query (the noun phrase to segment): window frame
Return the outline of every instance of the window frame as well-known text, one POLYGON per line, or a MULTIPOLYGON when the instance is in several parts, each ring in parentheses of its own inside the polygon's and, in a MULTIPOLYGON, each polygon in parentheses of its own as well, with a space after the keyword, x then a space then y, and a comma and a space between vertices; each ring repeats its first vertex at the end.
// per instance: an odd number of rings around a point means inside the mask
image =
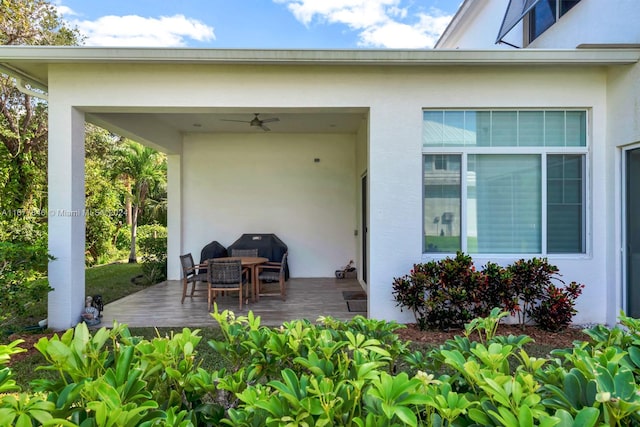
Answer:
MULTIPOLYGON (((538 256, 574 259, 588 257, 591 252, 591 175, 592 171, 591 156, 591 111, 587 108, 431 108, 423 107, 422 113, 429 111, 440 112, 458 111, 485 112, 519 112, 536 111, 585 112, 585 146, 533 146, 527 147, 481 146, 436 146, 430 147, 422 144, 421 157, 422 181, 422 233, 423 239, 422 254, 431 257, 447 256, 451 254, 447 252, 426 252, 425 195, 425 155, 460 155, 460 172, 461 176, 460 195, 460 250, 468 254, 468 238, 467 234, 468 212, 468 188, 467 184, 468 164, 468 156, 488 154, 497 155, 531 154, 540 156, 541 178, 541 193, 540 252, 536 254, 527 253, 526 256, 538 256), (581 245, 584 251, 572 253, 568 252, 549 253, 547 244, 548 238, 548 219, 547 156, 560 154, 567 155, 579 155, 582 159, 582 229, 583 235, 581 245)), ((480 257, 503 256, 518 256, 518 253, 496 253, 471 253, 480 257)))
POLYGON ((554 21, 537 35, 532 34, 534 27, 536 9, 539 5, 539 3, 531 10, 526 14, 523 20, 523 45, 527 46, 538 38, 557 23, 561 18, 575 7, 581 0, 579 0, 570 7, 563 11, 563 0, 556 0, 554 12, 553 10, 554 17, 554 21))

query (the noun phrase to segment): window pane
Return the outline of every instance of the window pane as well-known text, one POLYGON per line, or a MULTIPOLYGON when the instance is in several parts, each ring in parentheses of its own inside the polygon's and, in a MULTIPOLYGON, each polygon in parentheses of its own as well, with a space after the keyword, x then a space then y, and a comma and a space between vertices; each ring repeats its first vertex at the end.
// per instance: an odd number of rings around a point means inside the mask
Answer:
POLYGON ((467 208, 468 251, 479 253, 539 253, 541 248, 541 160, 539 155, 469 155, 467 182, 468 191, 467 208))
POLYGON ((487 147, 491 146, 491 111, 477 111, 476 114, 476 131, 477 141, 476 146, 487 147))
POLYGON ((583 178, 583 155, 548 155, 547 160, 547 191, 548 195, 547 202, 547 252, 552 253, 584 253, 585 249, 584 239, 583 178))
POLYGON ((529 18, 529 27, 530 41, 534 40, 548 28, 556 22, 556 0, 540 0, 530 13, 529 18))
POLYGON ((460 209, 461 203, 460 199, 461 185, 461 155, 424 155, 424 252, 439 252, 454 253, 460 249, 460 209))
POLYGON ((465 120, 464 127, 465 131, 464 136, 465 142, 465 146, 475 146, 476 144, 477 136, 476 111, 465 111, 465 120))
POLYGON ((566 146, 578 146, 582 147, 586 146, 586 112, 582 111, 568 111, 566 114, 566 146))
POLYGON ((513 111, 499 111, 493 112, 492 123, 492 135, 491 146, 517 146, 517 112, 513 111))
POLYGON ((465 132, 464 125, 464 119, 465 113, 462 111, 445 111, 444 116, 444 129, 443 133, 444 137, 444 146, 464 146, 464 136, 465 132))
POLYGON ((574 7, 581 0, 561 0, 560 9, 560 16, 564 15, 567 11, 574 7))
POLYGON ((541 111, 524 111, 519 113, 519 146, 544 146, 544 113, 541 111))
POLYGON ((560 147, 586 147, 587 132, 586 127, 586 111, 478 111, 435 110, 423 112, 423 147, 560 147))
POLYGON ((423 146, 442 146, 443 142, 443 129, 444 111, 424 111, 423 116, 423 146))
POLYGON ((545 113, 545 146, 565 146, 565 115, 564 111, 549 111, 545 113))

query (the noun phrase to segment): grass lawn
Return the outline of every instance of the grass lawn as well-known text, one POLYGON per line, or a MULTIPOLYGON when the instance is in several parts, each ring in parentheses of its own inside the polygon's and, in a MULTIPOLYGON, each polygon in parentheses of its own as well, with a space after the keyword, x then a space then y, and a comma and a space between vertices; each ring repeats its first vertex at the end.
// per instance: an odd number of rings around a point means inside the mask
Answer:
POLYGON ((144 287, 130 283, 131 278, 142 273, 141 264, 117 263, 105 265, 86 269, 85 280, 85 295, 94 295, 98 294, 102 295, 104 302, 109 303, 140 290, 144 287))
MULTIPOLYGON (((122 262, 87 268, 85 275, 85 295, 93 295, 100 294, 106 304, 143 289, 142 285, 131 284, 131 278, 142 273, 141 264, 131 264, 122 262)), ((47 318, 47 300, 36 301, 29 309, 29 316, 19 319, 15 319, 9 327, 15 331, 21 328, 37 325, 40 320, 47 318)))

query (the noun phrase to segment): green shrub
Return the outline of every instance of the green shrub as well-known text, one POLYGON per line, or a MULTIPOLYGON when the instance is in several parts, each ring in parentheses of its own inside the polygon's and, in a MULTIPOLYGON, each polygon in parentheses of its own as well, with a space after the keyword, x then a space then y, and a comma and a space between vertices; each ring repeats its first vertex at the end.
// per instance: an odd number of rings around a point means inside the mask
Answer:
POLYGON ((533 258, 529 260, 521 259, 510 265, 507 268, 511 275, 511 284, 517 303, 514 312, 518 315, 519 323, 524 326, 528 322, 536 303, 543 297, 548 286, 552 285, 552 280, 558 277, 558 268, 548 263, 547 259, 533 258))
POLYGON ((200 367, 195 349, 201 339, 199 332, 187 329, 148 340, 133 336, 125 326, 116 324, 91 334, 84 323, 54 338, 42 338, 36 346, 46 361, 40 368, 54 375, 31 382, 34 393, 19 392, 6 363, 20 342, 0 346, 0 425, 53 425, 76 426, 119 425, 144 426, 185 426, 227 425, 234 426, 432 426, 640 426, 640 321, 620 315, 621 328, 608 329, 601 325, 585 331, 590 341, 576 342, 573 348, 553 351, 550 358, 531 358, 524 347, 531 339, 526 336, 495 336, 495 326, 506 313, 494 309, 487 318, 473 320, 465 327, 465 333, 428 352, 410 353, 394 332, 401 325, 359 317, 345 323, 327 317, 314 324, 306 320, 291 321, 278 328, 265 328, 253 313, 237 317, 231 311, 218 312, 217 306, 212 316, 219 322, 223 339, 208 342, 213 350, 228 358, 228 367, 210 372, 200 367), (417 373, 395 372, 394 361, 402 359, 417 373), (470 338, 477 332, 480 342, 470 338))
POLYGON ((127 251, 130 249, 131 241, 130 228, 125 225, 124 226, 120 226, 117 230, 115 234, 114 241, 114 245, 117 250, 122 251, 127 251))
POLYGON ((483 273, 476 271, 470 256, 458 252, 454 259, 448 258, 438 261, 432 261, 425 264, 415 264, 409 275, 394 279, 393 288, 393 294, 398 305, 412 310, 421 329, 432 328, 438 329, 461 328, 467 322, 476 317, 487 315, 491 309, 484 298, 487 286, 487 280, 483 273))
MULTIPOLYGON (((137 226, 137 239, 154 238, 166 238, 168 234, 167 233, 167 228, 159 224, 148 224, 144 225, 137 226)), ((141 247, 140 250, 144 251, 141 247)))
POLYGON ((47 210, 32 210, 34 211, 15 212, 17 216, 4 217, 4 212, 0 212, 3 216, 0 222, 0 241, 19 243, 23 243, 31 245, 39 245, 46 244, 47 240, 47 231, 46 224, 47 210))
POLYGON ((46 244, 42 243, 35 244, 0 242, 0 327, 8 325, 14 320, 25 315, 33 305, 47 298, 47 294, 51 289, 46 280, 37 280, 45 275, 49 260, 54 258, 48 255, 46 244))
POLYGON ((575 313, 575 301, 580 294, 584 285, 573 283, 565 287, 557 287, 553 282, 564 283, 559 279, 558 268, 548 263, 547 259, 533 258, 529 260, 522 259, 504 268, 490 262, 485 265, 482 270, 477 271, 470 256, 458 252, 456 257, 415 265, 409 274, 395 279, 393 283, 393 295, 398 306, 409 309, 413 314, 420 329, 432 328, 437 329, 460 328, 474 318, 487 316, 492 309, 496 307, 516 315, 519 323, 522 327, 533 319, 543 329, 557 331, 567 327, 575 313))
POLYGON ((142 226, 138 228, 143 230, 137 241, 142 255, 142 270, 145 282, 149 284, 154 284, 166 279, 167 275, 167 232, 165 227, 161 226, 142 226))
POLYGON ((577 312, 575 309, 575 301, 581 293, 584 286, 573 282, 563 288, 560 288, 550 284, 545 288, 543 294, 540 298, 538 304, 532 308, 531 313, 533 319, 540 328, 545 330, 554 332, 562 330, 569 326, 573 317, 577 312))

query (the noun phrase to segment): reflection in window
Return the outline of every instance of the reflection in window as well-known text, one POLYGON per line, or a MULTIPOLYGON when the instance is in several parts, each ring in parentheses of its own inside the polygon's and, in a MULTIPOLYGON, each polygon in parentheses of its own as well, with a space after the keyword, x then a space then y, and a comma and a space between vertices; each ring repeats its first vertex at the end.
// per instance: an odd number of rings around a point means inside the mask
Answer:
POLYGON ((568 147, 586 147, 586 111, 535 110, 511 111, 468 111, 425 111, 423 117, 423 147, 568 147))
POLYGON ((473 168, 469 168, 467 183, 468 188, 475 186, 475 190, 469 193, 467 200, 467 247, 470 252, 481 253, 539 253, 541 249, 541 172, 539 155, 471 155, 473 168))
POLYGON ((459 250, 471 253, 495 254, 586 253, 586 203, 587 115, 585 110, 499 110, 457 111, 438 110, 424 112, 423 142, 424 182, 424 252, 453 253, 459 250))
POLYGON ((583 155, 548 155, 547 160, 547 242, 549 253, 579 253, 584 252, 584 240, 583 236, 584 230, 583 197, 583 155))
POLYGON ((444 252, 448 253, 460 250, 460 221, 461 155, 424 155, 424 232, 425 236, 424 245, 425 252, 444 252))
POLYGON ((533 41, 549 28, 562 16, 577 4, 581 0, 541 0, 536 5, 529 13, 528 21, 529 23, 529 42, 533 41))

